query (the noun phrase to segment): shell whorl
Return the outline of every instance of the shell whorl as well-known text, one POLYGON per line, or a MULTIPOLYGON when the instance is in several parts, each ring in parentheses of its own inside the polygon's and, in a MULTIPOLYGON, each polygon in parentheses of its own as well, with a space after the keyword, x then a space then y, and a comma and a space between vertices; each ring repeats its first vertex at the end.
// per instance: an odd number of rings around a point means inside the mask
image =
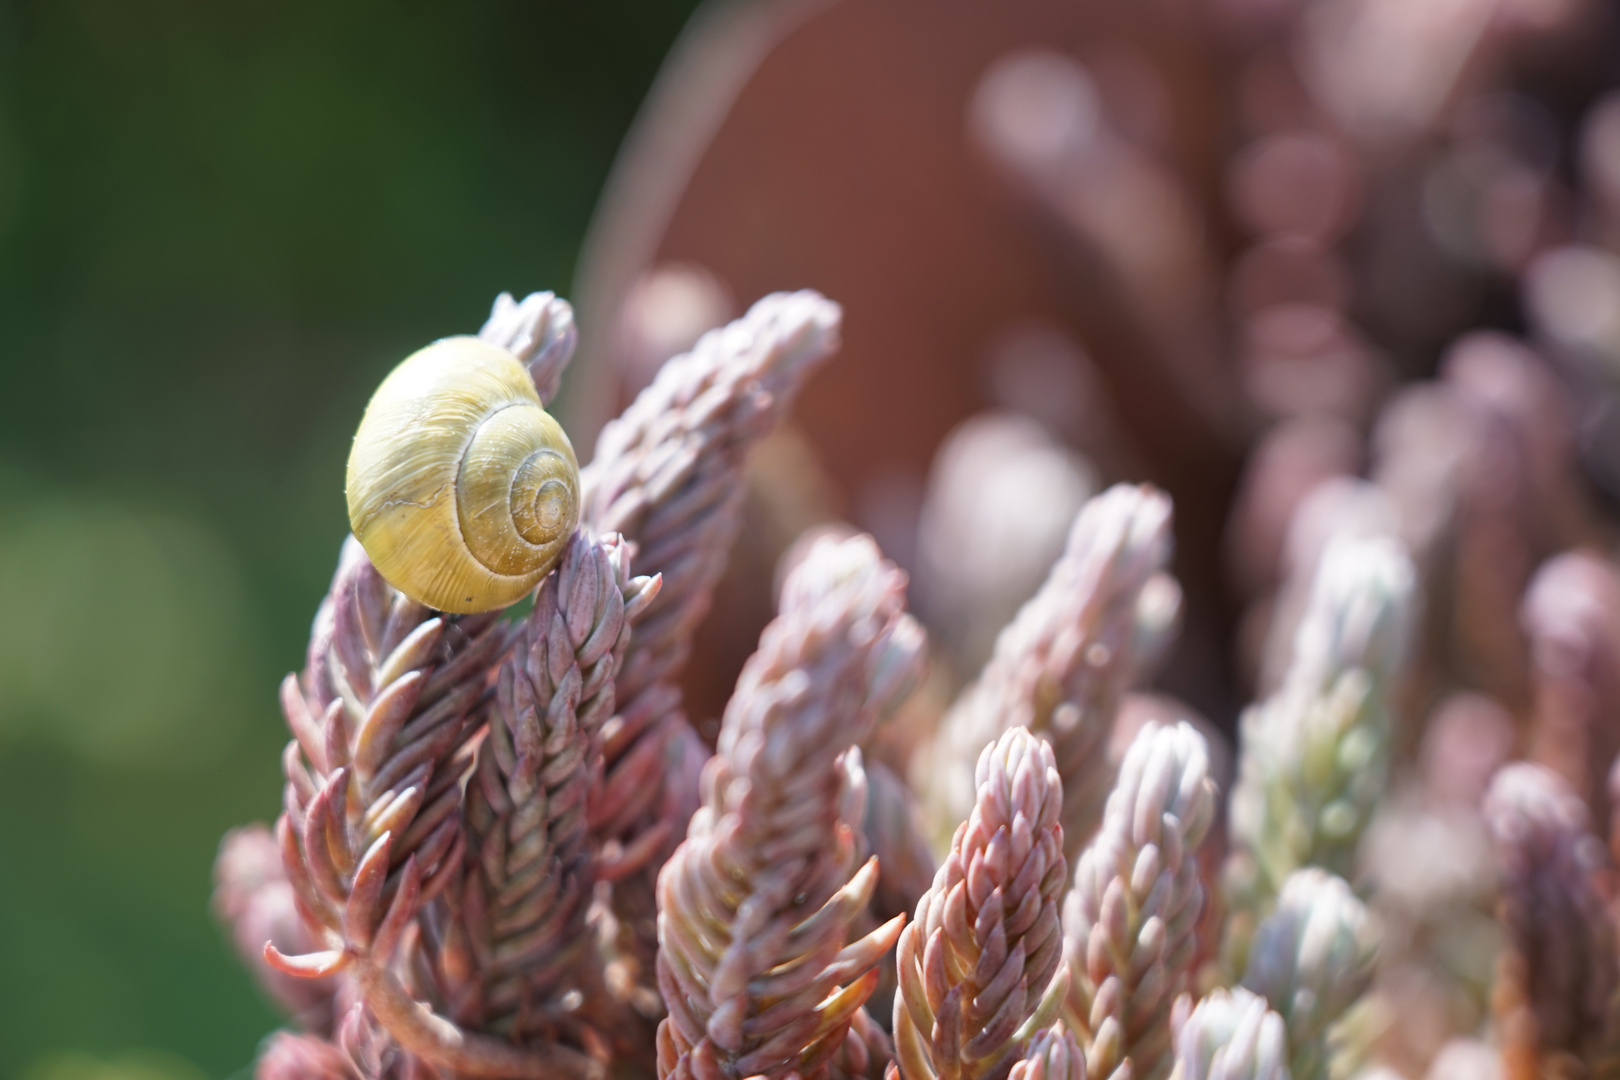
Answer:
POLYGON ((348 465, 346 487, 351 529, 382 576, 403 593, 440 611, 468 613, 502 608, 522 597, 554 566, 579 521, 580 491, 577 460, 562 427, 544 410, 527 369, 508 351, 473 337, 449 337, 408 356, 378 387, 357 430, 348 465))

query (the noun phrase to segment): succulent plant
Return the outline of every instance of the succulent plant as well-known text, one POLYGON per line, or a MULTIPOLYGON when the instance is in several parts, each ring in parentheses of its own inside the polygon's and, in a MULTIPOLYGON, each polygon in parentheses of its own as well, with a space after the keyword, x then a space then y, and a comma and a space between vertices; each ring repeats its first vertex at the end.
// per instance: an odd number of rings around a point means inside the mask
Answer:
POLYGON ((1499 960, 1495 1007, 1508 1077, 1530 1076, 1547 1061, 1577 1062, 1592 1075, 1615 1075, 1620 977, 1615 928, 1597 876, 1607 868, 1607 852, 1590 830, 1588 809, 1563 779, 1544 767, 1520 762, 1498 772, 1485 799, 1484 812, 1496 849, 1501 872, 1500 915, 1508 944, 1499 960))
POLYGON ((937 814, 954 823, 968 813, 971 770, 981 748, 1008 727, 1024 725, 1052 744, 1065 791, 1062 821, 1066 839, 1066 857, 1073 861, 1098 825, 1112 780, 1105 748, 1120 700, 1161 647, 1158 639, 1173 635, 1180 590, 1164 572, 1171 548, 1171 506, 1164 494, 1146 486, 1119 485, 1084 504, 1071 529, 1065 550, 1039 592, 998 636, 991 660, 943 721, 936 752, 927 758, 924 778, 937 814))
POLYGON ((856 850, 862 807, 847 792, 863 788, 858 743, 874 722, 871 695, 889 639, 903 619, 903 574, 882 558, 868 537, 821 541, 784 584, 780 615, 765 631, 726 712, 716 755, 704 772, 704 803, 659 878, 659 984, 670 1010, 658 1032, 658 1073, 661 1078, 822 1076, 878 980, 876 966, 900 933, 903 915, 862 936, 851 929, 870 903, 880 869, 875 858, 860 864, 856 850))
MULTIPOLYGON (((283 812, 274 829, 230 833, 216 867, 216 907, 255 973, 297 1026, 265 1042, 257 1073, 268 1080, 756 1080, 1335 1080, 1497 1066, 1507 1080, 1553 1075, 1620 1077, 1620 951, 1609 903, 1617 881, 1600 834, 1611 806, 1608 715, 1613 643, 1601 602, 1620 575, 1599 553, 1564 554, 1522 579, 1525 624, 1509 635, 1455 626, 1459 583, 1476 583, 1494 530, 1529 529, 1518 509, 1489 506, 1477 475, 1450 517, 1417 520, 1412 495, 1444 487, 1411 460, 1412 419, 1387 418, 1374 481, 1332 478, 1298 503, 1285 554, 1245 563, 1246 581, 1271 580, 1269 640, 1290 643, 1280 680, 1243 714, 1234 789, 1225 808, 1210 763, 1232 760, 1216 725, 1150 721, 1135 690, 1173 653, 1183 621, 1181 584, 1170 575, 1172 502, 1159 488, 1120 483, 1083 503, 1045 580, 999 635, 986 666, 947 703, 948 665, 924 680, 927 634, 906 608, 907 576, 870 536, 840 525, 808 533, 785 560, 775 612, 736 682, 711 749, 687 720, 680 681, 742 525, 748 461, 839 341, 839 307, 810 292, 772 295, 671 362, 603 434, 567 508, 566 432, 539 446, 494 418, 516 409, 545 416, 575 344, 571 309, 553 295, 500 299, 481 335, 432 353, 450 404, 477 399, 459 459, 435 449, 436 494, 459 500, 445 558, 460 558, 511 522, 521 541, 483 570, 502 588, 529 573, 524 606, 452 612, 423 603, 376 544, 432 542, 412 515, 348 539, 314 623, 304 668, 284 682, 283 812), (1493 962, 1477 926, 1448 940, 1424 904, 1462 889, 1413 885, 1412 848, 1474 833, 1492 838, 1499 862, 1494 1023, 1485 1030, 1447 995, 1461 974, 1493 962), (1482 656, 1522 666, 1533 764, 1498 766, 1518 738, 1514 708, 1472 690, 1482 656), (1378 912, 1432 936, 1398 969, 1376 945, 1378 912), (1394 777, 1405 787, 1372 852, 1361 842, 1394 777), (1411 967, 1456 963, 1413 991, 1411 967), (1445 699, 1426 736, 1411 717, 1445 699), (498 406, 476 396, 496 371, 498 406)), ((1519 446, 1553 421, 1501 389, 1536 390, 1524 356, 1476 342, 1448 361, 1443 404, 1408 396, 1390 408, 1456 420, 1459 445, 1519 446)), ((1568 508, 1572 456, 1549 442, 1514 466, 1548 483, 1547 505, 1568 508)), ((394 424, 372 486, 417 458, 412 424, 394 424)), ((1007 79, 1073 75, 1039 64, 1007 79)), ((1154 715, 1197 715, 1158 696, 1154 715)), ((399 477, 401 500, 427 482, 399 477)))
POLYGON ((1327 1077, 1330 1055, 1327 1040, 1328 1030, 1371 986, 1377 943, 1370 915, 1344 880, 1316 867, 1307 867, 1286 878, 1274 911, 1260 924, 1250 951, 1242 986, 1266 998, 1271 1009, 1283 1017, 1287 1026, 1291 1073, 1295 1080, 1314 1080, 1327 1077))
POLYGON ((1386 787, 1393 739, 1391 699, 1415 607, 1415 572, 1409 559, 1395 540, 1378 537, 1338 540, 1329 546, 1315 571, 1310 601, 1295 635, 1294 655, 1282 686, 1270 699, 1251 708, 1242 719, 1243 753, 1230 809, 1234 852, 1227 865, 1228 904, 1242 915, 1229 928, 1226 950, 1229 970, 1235 975, 1244 969, 1249 935, 1271 907, 1287 875, 1307 866, 1319 866, 1341 875, 1352 873, 1358 844, 1386 787))
POLYGON ((1162 1080, 1171 1070, 1170 1016, 1174 1002, 1190 986, 1197 928, 1204 898, 1196 853, 1214 821, 1218 802, 1203 738, 1189 723, 1181 722, 1169 727, 1151 723, 1138 734, 1123 762, 1098 835, 1081 856, 1064 909, 1065 952, 1071 971, 1066 1020, 1086 1042, 1088 1071, 1092 1077, 1162 1080))
POLYGON ((1020 726, 1006 731, 981 753, 975 772, 977 795, 970 817, 957 830, 948 855, 900 939, 898 959, 900 991, 895 1001, 894 1028, 900 1074, 907 1080, 1002 1080, 1016 1065, 1027 1041, 1056 1017, 1069 977, 1062 964, 1059 901, 1066 875, 1060 818, 1063 793, 1051 747, 1020 726))
POLYGON ((1205 997, 1182 1023, 1174 1038, 1177 1080, 1289 1080, 1286 1026, 1281 1017, 1267 1007, 1266 1000, 1240 987, 1230 991, 1218 990, 1205 997))

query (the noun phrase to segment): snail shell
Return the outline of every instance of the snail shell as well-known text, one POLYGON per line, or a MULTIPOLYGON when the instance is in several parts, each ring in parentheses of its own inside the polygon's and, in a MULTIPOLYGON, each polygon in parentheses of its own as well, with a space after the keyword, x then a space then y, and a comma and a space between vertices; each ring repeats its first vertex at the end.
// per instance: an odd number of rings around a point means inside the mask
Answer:
POLYGON ((409 597, 445 612, 470 613, 498 609, 521 599, 555 565, 579 520, 580 484, 577 460, 563 428, 543 409, 528 371, 510 352, 473 337, 451 337, 422 348, 396 367, 374 393, 356 434, 347 469, 346 492, 352 531, 383 578, 409 597))

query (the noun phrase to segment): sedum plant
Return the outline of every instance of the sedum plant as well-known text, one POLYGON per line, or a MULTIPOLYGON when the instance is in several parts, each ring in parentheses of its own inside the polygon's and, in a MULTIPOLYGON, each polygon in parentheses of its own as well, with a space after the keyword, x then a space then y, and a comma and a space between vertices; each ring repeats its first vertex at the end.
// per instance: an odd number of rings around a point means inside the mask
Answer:
MULTIPOLYGON (((655 567, 665 581, 634 634, 619 681, 621 705, 604 732, 605 787, 591 818, 596 844, 621 851, 610 896, 620 931, 621 977, 649 990, 657 939, 654 885, 658 865, 679 842, 698 798, 694 767, 706 754, 681 710, 678 677, 689 658, 693 633, 707 611, 741 523, 742 473, 750 450, 778 427, 803 382, 838 345, 839 308, 814 292, 768 295, 736 322, 704 336, 689 353, 672 359, 622 416, 607 425, 583 474, 582 522, 599 533, 619 532, 637 547, 642 566, 655 567)), ((661 1008, 642 994, 642 1010, 656 1015, 661 1008)))
POLYGON ((1290 1080, 1286 1028, 1281 1016, 1268 1008, 1265 999, 1240 987, 1230 991, 1217 991, 1204 998, 1182 1023, 1176 1037, 1176 1080, 1290 1080))
MULTIPOLYGON (((1447 566, 1417 568, 1382 516, 1349 515, 1291 562, 1278 594, 1304 598, 1281 685, 1244 713, 1230 804, 1216 785, 1232 755, 1218 731, 1181 702, 1135 693, 1175 643, 1182 590, 1169 574, 1172 504, 1156 487, 1120 483, 1080 507, 1062 555, 954 701, 929 710, 949 672, 925 678, 927 635, 906 609, 907 576, 868 535, 830 527, 792 549, 771 620, 739 677, 711 748, 686 719, 679 680, 742 522, 746 462, 839 341, 839 307, 813 292, 772 295, 671 362, 602 437, 585 467, 547 410, 576 342, 570 307, 551 294, 499 299, 481 335, 438 342, 400 364, 366 410, 349 467, 351 525, 300 670, 281 686, 288 731, 280 818, 227 836, 216 869, 216 911, 291 1025, 266 1041, 255 1068, 262 1080, 1240 1080, 1419 1077, 1378 1032, 1416 1025, 1412 986, 1387 979, 1377 947, 1379 899, 1362 873, 1361 836, 1390 784, 1425 783, 1407 812, 1467 816, 1496 847, 1500 940, 1492 1022, 1430 1039, 1436 1069, 1494 1068, 1505 1078, 1620 1076, 1620 954, 1610 905, 1616 879, 1587 801, 1555 768, 1516 763, 1490 778, 1504 751, 1440 738, 1413 782, 1412 686, 1449 688, 1445 642, 1413 636, 1421 595, 1447 566)), ((1539 689, 1536 748, 1578 711, 1588 746, 1607 746, 1608 637, 1593 630, 1523 658, 1539 689)), ((1614 576, 1602 556, 1586 553, 1587 581, 1614 576)))
POLYGON ((1138 734, 1124 760, 1099 833, 1081 857, 1064 910, 1066 956, 1072 972, 1066 1019, 1086 1040, 1088 1072, 1091 1076, 1162 1080, 1172 1067, 1169 1020, 1175 998, 1189 987, 1196 950, 1195 934, 1204 899, 1196 853, 1213 823, 1217 802, 1204 739, 1189 723, 1168 726, 1149 724, 1138 734))
POLYGON ((1371 986, 1377 943, 1370 914, 1343 879, 1312 866, 1291 874, 1284 883, 1275 909, 1258 927, 1241 985, 1266 999, 1271 1009, 1285 1019, 1290 1053, 1289 1068, 1294 1080, 1315 1080, 1327 1077, 1330 1051, 1327 1039, 1329 1027, 1371 986))
POLYGON ((1009 1075, 1013 1080, 1086 1080, 1086 1068, 1084 1055, 1073 1036, 1061 1029, 1043 1029, 1032 1038, 1019 1061, 1015 1063, 1009 1075))
POLYGON ((1307 865, 1320 865, 1341 873, 1350 871, 1356 845, 1384 786, 1389 761, 1392 724, 1389 697, 1412 616, 1414 573, 1409 560, 1393 540, 1379 539, 1337 541, 1321 557, 1310 600, 1295 636, 1293 660, 1278 694, 1245 714, 1242 722, 1243 758, 1232 806, 1232 827, 1240 860, 1251 862, 1257 902, 1268 904, 1290 872, 1307 865))
POLYGON ((1171 553, 1170 499, 1152 487, 1121 484, 1088 502, 1074 520, 1065 549, 1040 590, 997 637, 992 659, 943 720, 934 753, 928 757, 924 780, 937 816, 954 823, 969 811, 972 770, 980 749, 1008 727, 1025 725, 1052 745, 1065 792, 1062 816, 1067 858, 1074 859, 1099 824, 1113 773, 1104 750, 1121 700, 1174 632, 1180 590, 1164 572, 1171 553))
POLYGON ((893 1022, 900 1074, 908 1080, 997 1080, 1010 1074, 1029 1035, 1054 1020, 1069 978, 1062 968, 1059 902, 1066 874, 1060 823, 1062 788, 1051 747, 1020 727, 1007 731, 981 753, 975 772, 977 795, 970 817, 957 829, 950 852, 899 941, 899 986, 893 1022))
POLYGON ((1270 699, 1247 710, 1241 721, 1242 754, 1231 806, 1232 854, 1226 866, 1227 900, 1234 913, 1224 945, 1229 973, 1242 972, 1255 924, 1269 912, 1290 873, 1314 865, 1344 875, 1352 872, 1358 844, 1386 787, 1393 741, 1391 698, 1415 606, 1415 573, 1409 558, 1392 538, 1339 539, 1328 546, 1314 572, 1309 602, 1295 634, 1293 658, 1282 686, 1270 699))
POLYGON ((1620 1076, 1615 1006, 1620 970, 1616 963, 1615 928, 1595 872, 1607 865, 1607 852, 1590 830, 1587 809, 1565 780, 1546 767, 1520 763, 1499 771, 1486 797, 1483 811, 1497 850, 1501 876, 1499 917, 1506 932, 1506 946, 1500 956, 1494 1001, 1508 1077, 1535 1075, 1541 1063, 1556 1062, 1562 1071, 1585 1066, 1593 1076, 1620 1076))
POLYGON ((659 984, 670 1010, 658 1030, 658 1072, 663 1077, 823 1076, 877 982, 876 964, 893 946, 904 919, 900 916, 861 936, 852 926, 870 903, 878 875, 877 859, 858 859, 856 836, 861 823, 864 781, 858 743, 873 725, 872 691, 902 619, 904 575, 884 559, 868 537, 819 541, 784 583, 780 615, 765 631, 723 720, 717 751, 704 773, 703 803, 681 844, 659 875, 659 984))

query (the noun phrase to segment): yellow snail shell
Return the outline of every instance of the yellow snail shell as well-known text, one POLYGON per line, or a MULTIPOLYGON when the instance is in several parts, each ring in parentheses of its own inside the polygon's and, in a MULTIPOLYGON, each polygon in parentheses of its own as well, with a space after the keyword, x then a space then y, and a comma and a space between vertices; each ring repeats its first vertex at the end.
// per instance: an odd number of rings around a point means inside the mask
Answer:
POLYGON ((499 609, 523 597, 555 564, 579 521, 580 485, 577 460, 563 428, 543 409, 528 371, 512 353, 474 337, 452 337, 433 343, 403 360, 375 391, 356 434, 347 469, 346 490, 351 529, 383 578, 409 597, 445 612, 470 613, 499 609))

